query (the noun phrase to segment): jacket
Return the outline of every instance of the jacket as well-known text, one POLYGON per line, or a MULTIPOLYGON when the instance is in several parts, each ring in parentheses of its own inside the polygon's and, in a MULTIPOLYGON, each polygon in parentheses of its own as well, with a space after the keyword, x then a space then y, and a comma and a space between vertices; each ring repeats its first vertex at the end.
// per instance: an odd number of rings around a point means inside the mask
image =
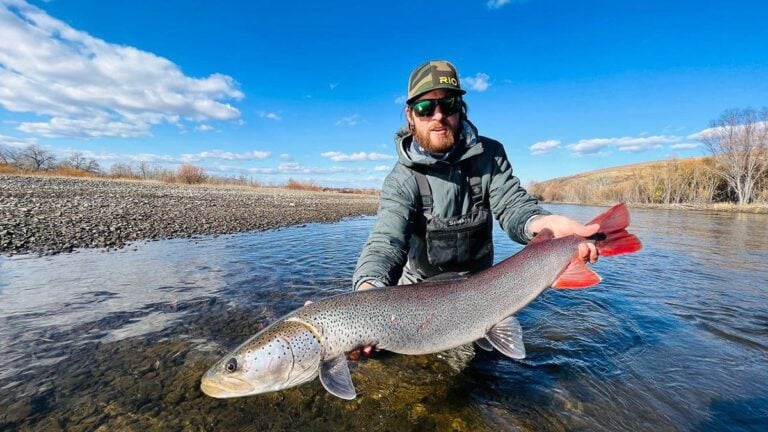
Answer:
MULTIPOLYGON (((383 183, 376 222, 358 260, 353 279, 355 289, 365 280, 381 286, 395 285, 401 277, 408 282, 420 281, 443 272, 431 265, 427 259, 424 234, 417 227, 422 216, 421 199, 413 168, 425 173, 432 191, 433 201, 432 215, 442 217, 463 215, 471 211, 471 194, 466 175, 461 168, 470 162, 473 175, 480 176, 483 195, 494 217, 511 239, 519 243, 527 243, 531 239, 526 230, 527 223, 533 216, 551 214, 538 205, 538 201, 523 189, 518 178, 513 175, 512 169, 502 144, 492 139, 477 135, 477 129, 469 121, 465 121, 463 130, 453 149, 443 161, 421 151, 411 149, 413 138, 406 126, 394 134, 399 159, 383 183)), ((467 263, 464 273, 474 273, 490 266, 492 262, 492 258, 485 263, 467 263)))

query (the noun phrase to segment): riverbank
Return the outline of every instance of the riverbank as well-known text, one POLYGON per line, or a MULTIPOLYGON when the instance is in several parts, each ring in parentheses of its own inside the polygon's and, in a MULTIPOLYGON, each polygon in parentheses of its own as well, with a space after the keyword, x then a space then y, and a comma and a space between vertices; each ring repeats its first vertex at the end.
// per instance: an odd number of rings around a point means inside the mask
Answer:
POLYGON ((378 202, 377 196, 340 193, 229 186, 196 186, 134 181, 0 175, 0 253, 8 255, 31 253, 44 255, 72 251, 79 248, 120 248, 132 241, 228 234, 240 232, 264 230, 312 222, 334 222, 346 217, 375 214, 378 202))
MULTIPOLYGON (((678 210, 710 212, 735 213, 764 214, 768 214, 768 205, 764 204, 752 204, 741 206, 736 204, 730 203, 694 204, 690 203, 668 204, 634 203, 627 203, 627 206, 635 208, 678 210)), ((550 201, 540 200, 540 204, 551 204, 595 206, 604 206, 608 207, 617 203, 592 203, 572 202, 550 201)))

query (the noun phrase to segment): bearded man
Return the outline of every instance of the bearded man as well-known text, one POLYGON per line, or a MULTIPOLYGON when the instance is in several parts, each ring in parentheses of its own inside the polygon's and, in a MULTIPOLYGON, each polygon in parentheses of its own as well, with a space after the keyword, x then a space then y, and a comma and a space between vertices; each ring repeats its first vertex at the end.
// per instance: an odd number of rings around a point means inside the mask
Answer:
MULTIPOLYGON (((502 144, 490 138, 479 135, 476 127, 469 121, 458 74, 454 66, 446 61, 431 61, 417 67, 410 75, 405 113, 407 124, 395 134, 398 160, 382 186, 377 220, 361 253, 353 277, 353 286, 357 290, 400 284, 411 284, 446 273, 471 274, 490 267, 493 261, 492 222, 494 216, 512 240, 525 244, 539 231, 548 228, 558 237, 574 234, 587 237, 597 232, 599 225, 586 226, 566 217, 551 214, 539 206, 537 201, 523 189, 515 176, 502 144)), ((597 261, 597 251, 592 243, 583 243, 579 249, 580 257, 591 262, 597 261)))

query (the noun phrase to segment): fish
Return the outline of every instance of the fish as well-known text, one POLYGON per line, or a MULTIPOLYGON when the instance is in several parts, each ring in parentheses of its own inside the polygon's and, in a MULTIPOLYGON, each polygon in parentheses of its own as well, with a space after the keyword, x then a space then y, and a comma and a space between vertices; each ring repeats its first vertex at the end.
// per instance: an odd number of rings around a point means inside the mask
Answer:
POLYGON ((522 327, 514 315, 551 287, 558 289, 579 289, 595 285, 602 280, 578 255, 578 244, 585 242, 594 242, 600 257, 638 252, 642 247, 640 240, 628 232, 629 214, 625 204, 621 202, 589 222, 601 225, 598 232, 588 238, 573 235, 557 238, 547 229, 543 230, 519 252, 487 269, 469 277, 439 277, 411 285, 392 286, 332 296, 304 306, 282 317, 247 340, 212 366, 201 379, 201 390, 210 397, 227 398, 246 396, 282 390, 312 381, 319 376, 321 384, 332 395, 348 400, 357 397, 346 354, 366 345, 405 355, 431 354, 472 343, 485 350, 495 349, 512 360, 525 358, 522 327))

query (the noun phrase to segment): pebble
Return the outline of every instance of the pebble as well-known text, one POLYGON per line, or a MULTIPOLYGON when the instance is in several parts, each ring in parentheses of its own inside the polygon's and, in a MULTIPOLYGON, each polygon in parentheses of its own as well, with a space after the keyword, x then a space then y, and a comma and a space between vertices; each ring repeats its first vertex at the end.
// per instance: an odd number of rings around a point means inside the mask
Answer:
POLYGON ((120 248, 133 241, 227 234, 271 229, 313 222, 334 222, 346 217, 375 214, 379 198, 371 195, 331 192, 302 191, 276 188, 215 187, 112 180, 0 175, 0 253, 5 255, 28 254, 49 255, 84 248, 120 248))

